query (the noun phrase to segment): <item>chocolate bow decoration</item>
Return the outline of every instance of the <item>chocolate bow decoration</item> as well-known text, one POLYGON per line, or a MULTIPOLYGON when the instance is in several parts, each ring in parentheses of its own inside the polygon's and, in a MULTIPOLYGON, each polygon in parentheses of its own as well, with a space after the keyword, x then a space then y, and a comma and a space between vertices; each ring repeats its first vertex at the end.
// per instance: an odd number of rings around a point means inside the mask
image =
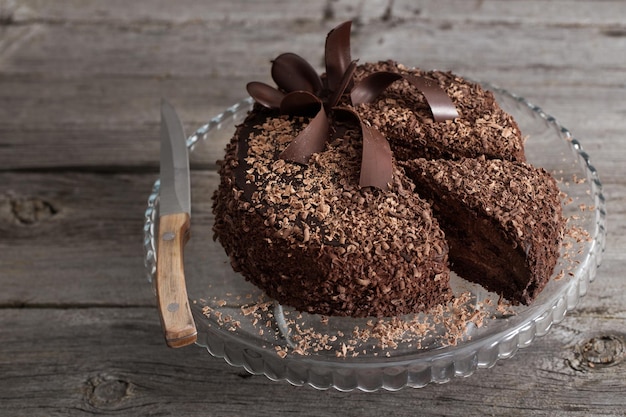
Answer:
POLYGON ((364 187, 371 186, 387 190, 393 178, 392 154, 388 141, 380 131, 362 120, 356 111, 348 106, 336 107, 346 91, 350 91, 350 101, 353 107, 374 101, 384 90, 397 80, 405 79, 423 93, 436 122, 457 118, 458 114, 454 105, 443 89, 435 82, 424 77, 390 72, 375 72, 367 76, 354 86, 353 78, 357 63, 351 59, 350 46, 351 22, 348 21, 331 30, 326 38, 325 51, 326 76, 323 80, 308 62, 296 54, 290 53, 281 54, 272 62, 271 75, 278 88, 259 82, 252 82, 247 85, 247 91, 259 104, 272 109, 279 109, 280 113, 295 116, 308 116, 312 117, 309 123, 296 137, 279 156, 279 158, 306 165, 313 154, 323 151, 326 143, 330 137, 330 121, 328 114, 333 111, 336 117, 349 116, 357 119, 362 132, 363 142, 363 150, 359 186, 364 187))

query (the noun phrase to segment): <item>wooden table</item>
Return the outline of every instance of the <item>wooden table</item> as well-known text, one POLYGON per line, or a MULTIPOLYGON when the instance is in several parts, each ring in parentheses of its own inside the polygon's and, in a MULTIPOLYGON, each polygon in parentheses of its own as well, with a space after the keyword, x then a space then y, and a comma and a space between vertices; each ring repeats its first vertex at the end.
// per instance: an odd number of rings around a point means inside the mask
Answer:
MULTIPOLYGON (((626 3, 619 0, 498 1, 494 0, 383 1, 212 1, 188 0, 76 1, 0 0, 0 313, 0 415, 203 415, 341 416, 488 415, 626 415, 626 364, 623 360, 626 323, 626 281, 624 277, 626 164, 626 3), (249 375, 195 346, 171 351, 163 341, 153 295, 144 277, 142 242, 143 213, 151 186, 158 175, 159 100, 165 96, 175 105, 189 132, 244 96, 247 80, 269 80, 269 60, 285 50, 301 54, 320 67, 325 32, 348 18, 356 21, 352 55, 366 61, 392 57, 408 65, 452 70, 473 78, 491 81, 534 101, 556 117, 582 141, 605 186, 609 217, 608 245, 598 276, 577 309, 547 335, 493 368, 446 384, 391 393, 319 391, 249 375)), ((212 166, 195 166, 197 173, 212 166)))

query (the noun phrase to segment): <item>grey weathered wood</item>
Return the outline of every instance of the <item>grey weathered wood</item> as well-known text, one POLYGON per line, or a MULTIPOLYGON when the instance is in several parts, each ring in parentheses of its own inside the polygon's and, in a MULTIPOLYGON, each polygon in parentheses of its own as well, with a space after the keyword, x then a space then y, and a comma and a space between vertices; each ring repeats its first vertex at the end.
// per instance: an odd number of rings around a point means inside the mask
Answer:
MULTIPOLYGON (((68 174, 50 173, 0 173, 0 183, 5 185, 0 197, 0 242, 1 264, 0 285, 7 290, 0 292, 0 305, 18 306, 43 305, 85 306, 110 305, 120 306, 153 305, 154 301, 144 271, 142 237, 147 200, 158 173, 138 174, 88 174, 72 172, 68 174), (38 205, 39 219, 35 221, 38 205)), ((214 171, 194 171, 192 178, 194 207, 210 213, 211 195, 208 187, 215 187, 218 179, 214 171)), ((210 228, 202 219, 207 216, 197 216, 192 221, 193 227, 210 228)))
MULTIPOLYGON (((201 13, 202 6, 180 8, 190 15, 198 14, 199 18, 178 20, 179 13, 171 13, 171 20, 164 20, 162 7, 108 7, 105 14, 100 3, 88 2, 84 9, 70 7, 69 24, 60 25, 58 19, 63 3, 51 3, 40 17, 25 18, 23 9, 40 10, 26 2, 12 13, 15 23, 3 29, 6 41, 0 44, 0 68, 11 77, 0 79, 0 98, 11 104, 2 109, 4 116, 0 129, 9 152, 0 154, 0 168, 9 168, 97 166, 153 165, 158 151, 155 138, 158 124, 157 104, 162 96, 170 98, 182 113, 188 132, 246 95, 243 85, 250 79, 269 80, 269 61, 281 51, 295 50, 320 67, 324 32, 333 23, 316 21, 307 8, 293 8, 292 19, 310 17, 296 31, 291 20, 254 19, 255 26, 241 24, 249 15, 228 14, 231 19, 215 19, 215 13, 201 13), (94 151, 78 159, 70 156, 84 146, 94 151), (25 156, 18 160, 11 157, 16 151, 25 156), (13 133, 18 125, 22 134, 16 137, 13 133), (28 74, 40 74, 36 81, 28 74), (55 112, 41 111, 53 107, 55 112), (289 37, 278 36, 284 31, 289 37)), ((370 17, 368 25, 359 27, 353 42, 354 54, 364 60, 384 59, 391 55, 410 65, 450 69, 476 79, 497 83, 542 105, 590 146, 597 140, 591 129, 602 129, 605 137, 616 137, 626 128, 623 115, 626 110, 623 98, 625 70, 618 60, 626 38, 620 35, 619 28, 597 18, 620 13, 622 2, 604 2, 593 6, 575 1, 577 7, 541 2, 515 6, 529 18, 511 23, 514 8, 499 19, 485 17, 502 6, 499 2, 484 2, 481 7, 453 1, 446 7, 426 9, 412 20, 384 22, 370 17), (575 26, 554 13, 555 22, 544 22, 541 6, 586 17, 575 26), (473 11, 467 19, 461 19, 462 11, 473 11), (600 117, 589 109, 604 109, 600 117)), ((340 2, 335 8, 348 10, 340 2)), ((399 4, 399 10, 410 6, 399 4)))
POLYGON ((433 385, 417 390, 408 389, 395 393, 340 393, 332 390, 321 392, 308 387, 293 387, 285 382, 272 382, 261 376, 250 376, 240 369, 231 367, 222 360, 211 357, 199 346, 174 351, 165 347, 154 310, 142 308, 78 309, 5 309, 0 316, 2 353, 0 360, 0 401, 5 415, 25 415, 34 416, 98 414, 149 415, 164 413, 180 416, 209 415, 213 416, 282 415, 317 416, 323 415, 378 416, 384 413, 400 416, 564 415, 586 417, 590 415, 622 415, 626 405, 622 381, 616 377, 620 366, 590 368, 577 351, 589 338, 626 326, 624 317, 607 317, 599 323, 594 317, 569 317, 567 325, 558 326, 547 336, 530 348, 488 370, 480 370, 472 376, 443 385, 433 385), (49 328, 55 329, 55 337, 49 336, 49 328))
MULTIPOLYGON (((451 0, 418 3, 408 0, 291 2, 283 1, 252 2, 183 0, 81 1, 0 0, 0 287, 0 415, 74 415, 97 414, 138 415, 448 415, 457 416, 510 415, 625 415, 625 362, 618 357, 610 366, 590 366, 583 347, 588 341, 626 341, 626 282, 623 278, 626 217, 626 104, 625 27, 626 3, 621 1, 451 0), (151 289, 144 277, 142 242, 143 213, 152 184, 158 173, 158 102, 165 96, 176 105, 188 133, 246 94, 243 87, 248 80, 269 81, 269 60, 285 50, 300 53, 321 70, 322 47, 326 31, 344 19, 356 19, 352 53, 362 61, 392 57, 405 64, 450 69, 476 79, 492 81, 532 100, 557 118, 581 140, 604 182, 609 216, 609 235, 603 265, 578 308, 530 347, 490 369, 451 383, 395 393, 357 393, 322 392, 248 375, 194 346, 177 351, 165 348, 151 289)), ((203 210, 210 210, 209 186, 215 183, 214 163, 222 149, 209 147, 203 155, 193 154, 193 196, 203 210)))

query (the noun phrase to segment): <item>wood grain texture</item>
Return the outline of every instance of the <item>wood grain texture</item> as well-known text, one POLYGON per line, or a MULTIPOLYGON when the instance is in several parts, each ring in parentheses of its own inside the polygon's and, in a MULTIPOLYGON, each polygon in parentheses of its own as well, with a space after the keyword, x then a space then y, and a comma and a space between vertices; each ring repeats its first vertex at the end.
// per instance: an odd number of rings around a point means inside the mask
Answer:
POLYGON ((341 393, 333 390, 317 391, 309 387, 294 387, 285 382, 272 382, 261 376, 251 376, 241 369, 229 366, 221 359, 213 358, 199 346, 172 351, 163 344, 158 320, 153 309, 135 308, 83 309, 4 309, 0 315, 0 324, 4 330, 0 335, 3 353, 0 357, 0 399, 5 415, 26 415, 35 416, 101 414, 130 415, 170 414, 180 416, 210 415, 215 416, 281 415, 318 416, 322 415, 373 416, 390 413, 396 416, 470 416, 499 415, 516 416, 561 415, 586 417, 590 415, 619 416, 626 406, 622 382, 615 376, 624 372, 625 364, 592 368, 580 357, 579 346, 595 336, 626 326, 625 318, 607 318, 599 322, 593 318, 569 317, 567 325, 560 325, 538 343, 488 370, 480 370, 472 376, 441 385, 431 385, 421 389, 408 389, 395 393, 341 393), (54 327, 56 337, 45 336, 54 327))
MULTIPOLYGON (((0 415, 174 415, 377 416, 381 415, 520 416, 626 416, 623 354, 611 358, 611 352, 626 341, 626 282, 623 278, 626 241, 626 67, 622 51, 626 50, 626 3, 619 0, 443 0, 435 2, 392 0, 298 2, 279 0, 261 2, 182 0, 99 1, 95 0, 0 0, 0 287, 0 415), (143 267, 142 230, 147 197, 158 174, 159 102, 165 96, 175 105, 188 133, 245 95, 244 84, 250 80, 269 81, 269 61, 283 51, 298 52, 321 70, 324 38, 328 30, 345 19, 354 19, 353 55, 363 61, 393 58, 408 65, 449 69, 472 78, 494 82, 539 104, 579 138, 603 181, 607 204, 609 232, 603 264, 586 296, 565 320, 516 356, 468 378, 396 393, 324 392, 248 375, 195 346, 173 351, 164 345, 154 296, 143 267)), ((210 187, 216 185, 215 160, 221 156, 221 147, 205 147, 205 153, 192 155, 192 196, 196 208, 210 213, 210 187)))
MULTIPOLYGON (((144 271, 142 237, 147 200, 159 173, 84 173, 80 172, 56 173, 0 173, 0 236, 0 271, 0 284, 8 290, 0 292, 0 306, 151 306, 156 305, 144 271), (37 221, 29 222, 25 220, 35 217, 33 206, 45 206, 37 221)), ((194 171, 191 177, 193 203, 200 214, 210 212, 211 202, 209 188, 215 187, 218 179, 214 171, 194 171)), ((193 228, 207 228, 211 226, 201 221, 203 215, 191 220, 193 228)))

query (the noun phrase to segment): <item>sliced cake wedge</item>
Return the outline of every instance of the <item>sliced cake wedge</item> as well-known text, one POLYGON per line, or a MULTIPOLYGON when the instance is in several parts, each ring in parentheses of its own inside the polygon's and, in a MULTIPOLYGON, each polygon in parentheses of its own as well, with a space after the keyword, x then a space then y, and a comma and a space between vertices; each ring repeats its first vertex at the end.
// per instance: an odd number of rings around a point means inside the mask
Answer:
POLYGON ((560 192, 553 177, 543 169, 534 167, 528 164, 481 157, 455 160, 434 160, 416 159, 401 163, 407 175, 415 184, 417 193, 431 203, 435 215, 444 231, 450 249, 449 256, 452 270, 465 279, 475 282, 515 303, 529 304, 548 283, 559 256, 559 250, 565 222, 562 216, 560 192))

